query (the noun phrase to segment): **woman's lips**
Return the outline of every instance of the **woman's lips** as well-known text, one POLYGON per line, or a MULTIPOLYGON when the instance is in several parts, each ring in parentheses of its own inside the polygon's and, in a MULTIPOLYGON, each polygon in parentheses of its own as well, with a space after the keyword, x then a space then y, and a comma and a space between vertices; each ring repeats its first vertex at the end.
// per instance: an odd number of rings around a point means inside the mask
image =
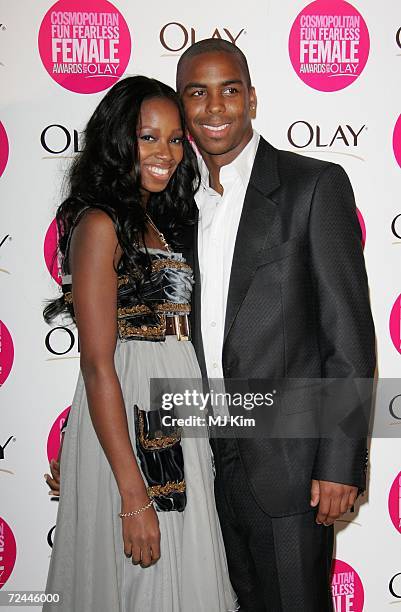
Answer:
POLYGON ((155 165, 152 165, 146 164, 145 167, 148 173, 154 178, 164 181, 170 177, 171 169, 169 166, 168 168, 155 165))

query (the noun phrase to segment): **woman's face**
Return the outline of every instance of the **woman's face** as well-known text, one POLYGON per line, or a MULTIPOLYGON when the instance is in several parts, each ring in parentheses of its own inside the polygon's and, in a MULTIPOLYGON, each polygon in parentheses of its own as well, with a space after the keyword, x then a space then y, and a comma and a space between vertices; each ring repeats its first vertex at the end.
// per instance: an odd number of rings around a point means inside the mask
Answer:
POLYGON ((178 109, 174 102, 167 98, 152 98, 142 103, 137 133, 141 179, 141 186, 145 197, 151 193, 162 192, 167 186, 169 181, 183 157, 183 142, 184 136, 178 109))

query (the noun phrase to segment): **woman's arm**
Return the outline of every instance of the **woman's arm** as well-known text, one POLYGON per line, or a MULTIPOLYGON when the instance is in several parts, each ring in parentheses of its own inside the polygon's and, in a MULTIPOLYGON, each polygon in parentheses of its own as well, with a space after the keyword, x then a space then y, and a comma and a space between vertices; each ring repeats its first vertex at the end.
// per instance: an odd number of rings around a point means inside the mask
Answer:
MULTIPOLYGON (((81 368, 86 390, 90 415, 95 430, 115 477, 122 501, 122 512, 133 511, 146 505, 149 501, 144 482, 139 470, 130 440, 126 415, 120 383, 115 370, 114 361, 117 333, 117 276, 114 266, 118 252, 118 243, 113 223, 106 213, 97 210, 88 212, 79 223, 72 236, 69 263, 73 281, 73 302, 80 343, 81 368)), ((159 532, 157 515, 152 507, 139 515, 123 519, 124 550, 127 555, 132 554, 133 561, 148 565, 159 558, 159 532)))

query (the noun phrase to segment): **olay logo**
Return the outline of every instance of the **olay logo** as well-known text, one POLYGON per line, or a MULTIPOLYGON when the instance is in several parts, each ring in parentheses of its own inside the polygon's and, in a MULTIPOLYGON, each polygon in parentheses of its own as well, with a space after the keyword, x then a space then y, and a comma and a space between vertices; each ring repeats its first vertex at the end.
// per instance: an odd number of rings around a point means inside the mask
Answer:
POLYGON ((80 133, 75 129, 69 129, 61 124, 50 124, 44 128, 40 136, 40 141, 43 148, 51 157, 55 156, 64 156, 62 154, 66 152, 70 153, 69 157, 81 151, 80 146, 80 133))
POLYGON ((355 148, 359 146, 359 141, 360 137, 367 129, 365 124, 358 126, 352 126, 348 124, 338 125, 331 129, 321 127, 320 125, 312 124, 304 120, 297 120, 290 125, 287 132, 287 138, 291 145, 296 148, 301 149, 311 146, 318 148, 332 148, 338 145, 342 147, 355 148))
POLYGON ((12 439, 15 443, 15 437, 13 436, 9 436, 7 440, 1 445, 0 446, 0 460, 3 460, 5 457, 5 450, 7 446, 11 441, 12 439))
MULTIPOLYGON (((3 235, 0 235, 0 257, 4 254, 4 250, 9 243, 10 243, 12 239, 11 235, 7 234, 3 235)), ((5 274, 10 274, 9 270, 3 267, 0 267, 0 272, 7 273, 5 274)))
POLYGON ((391 226, 391 230, 393 235, 399 240, 401 240, 401 213, 400 213, 396 215, 392 221, 391 226))
POLYGON ((11 442, 14 443, 16 442, 16 438, 11 435, 6 438, 2 440, 2 444, 0 444, 0 462, 5 461, 5 466, 6 464, 7 468, 3 467, 2 467, 4 464, 0 463, 0 472, 12 475, 14 475, 14 473, 11 469, 7 469, 9 467, 5 457, 6 453, 6 448, 7 450, 7 456, 8 454, 8 449, 11 447, 9 446, 11 442))
POLYGON ((11 241, 12 238, 11 237, 9 234, 5 234, 0 240, 0 249, 6 242, 7 241, 11 241))
POLYGON ((396 35, 396 42, 397 46, 401 49, 401 27, 397 30, 396 35))
POLYGON ((74 334, 77 334, 76 329, 73 330, 68 327, 62 326, 58 326, 51 329, 47 334, 45 338, 45 348, 55 357, 48 358, 48 360, 54 360, 68 357, 75 358, 79 357, 79 342, 78 337, 74 334))
POLYGON ((56 527, 56 525, 54 525, 49 531, 47 535, 47 542, 50 548, 53 548, 54 538, 54 534, 56 527))
POLYGON ((391 400, 389 404, 389 410, 390 414, 395 420, 400 421, 401 421, 401 393, 399 394, 394 396, 391 400))
POLYGON ((401 599, 401 572, 397 572, 391 579, 389 583, 389 590, 392 596, 397 599, 401 599))
POLYGON ((225 27, 221 28, 216 28, 211 31, 199 33, 194 27, 188 26, 178 22, 169 22, 163 26, 160 31, 159 38, 162 46, 168 51, 172 53, 177 53, 181 52, 187 47, 192 45, 199 40, 207 38, 214 38, 225 39, 236 45, 241 35, 245 33, 245 28, 233 31, 225 27))
POLYGON ((9 578, 14 568, 16 557, 16 541, 12 530, 5 520, 0 517, 0 589, 2 588, 9 578))

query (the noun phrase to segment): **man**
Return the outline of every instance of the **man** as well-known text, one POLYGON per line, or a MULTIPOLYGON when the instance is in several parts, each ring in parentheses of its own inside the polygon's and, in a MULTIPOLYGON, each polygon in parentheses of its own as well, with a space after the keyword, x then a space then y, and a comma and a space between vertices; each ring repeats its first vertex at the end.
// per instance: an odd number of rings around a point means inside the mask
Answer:
MULTIPOLYGON (((177 69, 177 88, 184 106, 188 129, 201 155, 200 168, 203 182, 195 200, 199 211, 194 261, 196 279, 193 310, 193 339, 204 375, 210 378, 275 380, 280 378, 303 379, 372 379, 375 368, 374 329, 369 306, 368 289, 354 198, 348 179, 341 166, 277 150, 251 129, 257 102, 245 56, 237 47, 223 40, 209 39, 194 44, 180 58, 177 69)), ((318 439, 262 438, 214 439, 216 499, 227 553, 230 575, 243 612, 324 612, 332 610, 329 582, 333 543, 333 522, 354 504, 358 491, 365 487, 366 441, 335 434, 318 439)), ((295 393, 295 399, 287 404, 288 419, 308 417, 311 399, 295 393)), ((349 415, 352 422, 359 419, 358 405, 349 415)), ((340 412, 344 393, 333 406, 340 412)))

